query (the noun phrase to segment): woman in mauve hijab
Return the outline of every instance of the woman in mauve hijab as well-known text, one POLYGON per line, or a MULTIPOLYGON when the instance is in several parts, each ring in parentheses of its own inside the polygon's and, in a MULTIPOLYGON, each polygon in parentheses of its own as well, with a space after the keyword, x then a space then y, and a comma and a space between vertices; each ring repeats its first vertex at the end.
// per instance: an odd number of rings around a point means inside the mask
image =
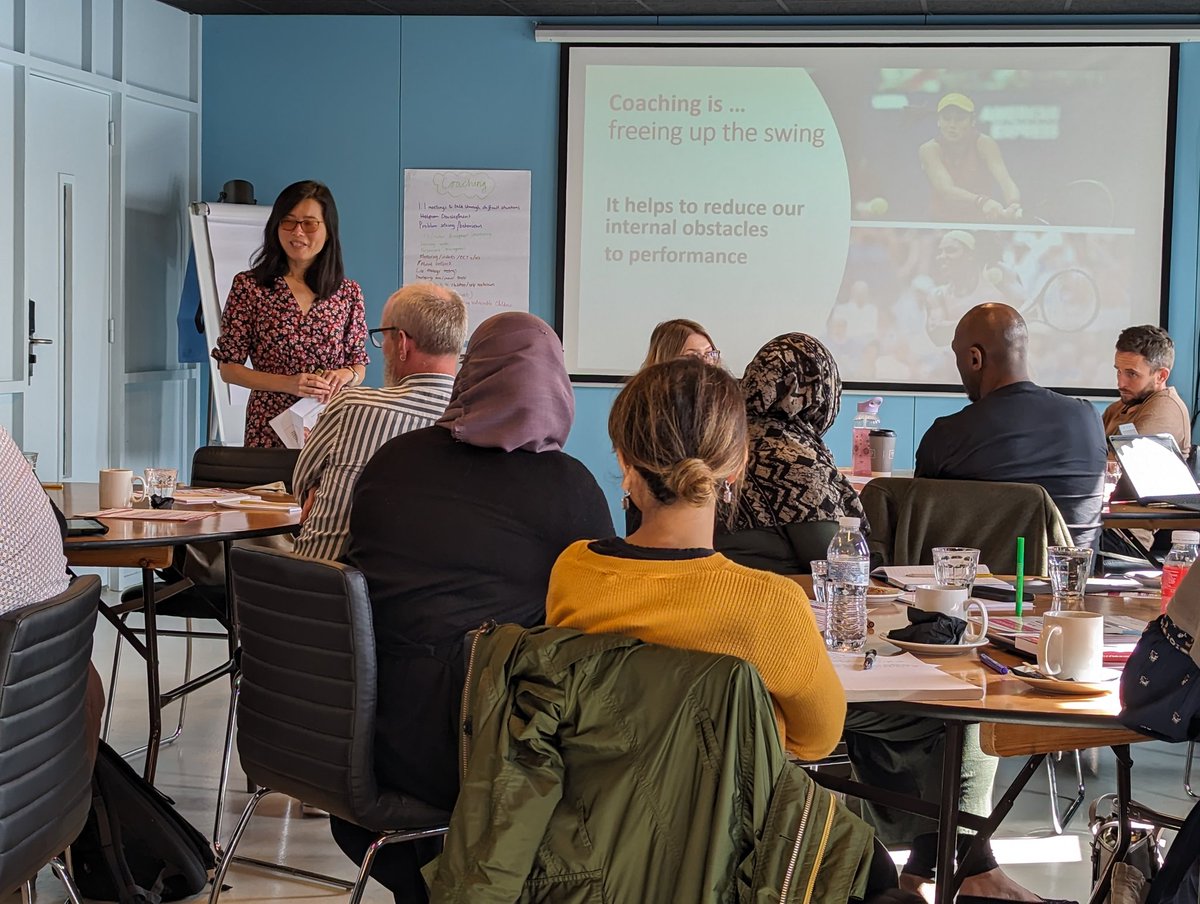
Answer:
MULTIPOLYGON (((381 783, 439 807, 451 810, 458 791, 456 723, 463 679, 463 635, 487 620, 531 626, 543 624, 549 573, 559 553, 576 540, 612 536, 613 528, 606 500, 590 471, 562 450, 574 418, 574 401, 559 338, 545 322, 527 313, 508 312, 484 320, 471 338, 444 417, 434 426, 404 434, 384 444, 368 462, 354 490, 346 561, 365 574, 372 602, 379 672, 375 769, 381 783)), ((407 843, 383 848, 372 874, 395 893, 397 902, 425 901, 425 890, 416 868, 437 851, 407 843)), ((357 860, 376 835, 336 819, 332 831, 344 851, 357 860)))

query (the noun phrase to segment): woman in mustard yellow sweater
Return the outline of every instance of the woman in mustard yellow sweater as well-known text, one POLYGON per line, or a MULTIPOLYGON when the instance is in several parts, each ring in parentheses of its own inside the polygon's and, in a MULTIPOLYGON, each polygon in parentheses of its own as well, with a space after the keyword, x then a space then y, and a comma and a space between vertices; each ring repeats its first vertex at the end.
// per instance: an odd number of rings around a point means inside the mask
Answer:
POLYGON ((624 492, 643 513, 642 525, 628 537, 576 542, 560 555, 551 574, 546 610, 548 624, 601 633, 624 633, 655 644, 737 656, 755 665, 773 698, 780 733, 788 750, 807 760, 826 756, 840 739, 846 711, 845 698, 802 588, 789 579, 738 565, 712 549, 718 498, 728 507, 747 456, 746 422, 741 392, 732 375, 690 356, 647 367, 634 376, 616 399, 609 418, 609 430, 622 472, 624 492))

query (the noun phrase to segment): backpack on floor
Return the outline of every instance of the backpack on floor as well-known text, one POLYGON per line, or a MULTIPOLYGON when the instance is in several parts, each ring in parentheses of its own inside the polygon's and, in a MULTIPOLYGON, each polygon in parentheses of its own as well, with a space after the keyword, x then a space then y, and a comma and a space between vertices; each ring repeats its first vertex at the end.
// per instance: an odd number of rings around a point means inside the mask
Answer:
POLYGON ((204 888, 215 862, 210 842, 176 811, 171 800, 143 779, 110 747, 101 741, 93 775, 91 812, 81 833, 71 847, 74 878, 84 897, 127 904, 158 904, 198 895, 204 888))

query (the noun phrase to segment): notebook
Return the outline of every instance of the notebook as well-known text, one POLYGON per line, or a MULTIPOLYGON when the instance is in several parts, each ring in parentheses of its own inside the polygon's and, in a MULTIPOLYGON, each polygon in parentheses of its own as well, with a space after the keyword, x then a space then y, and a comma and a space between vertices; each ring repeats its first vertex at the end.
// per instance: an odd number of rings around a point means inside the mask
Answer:
POLYGON ((960 679, 908 653, 891 656, 877 656, 871 669, 863 669, 864 653, 830 652, 830 656, 849 703, 912 700, 978 700, 984 697, 984 687, 960 679))
POLYGON ((1111 436, 1108 440, 1122 467, 1123 476, 1141 504, 1164 503, 1182 508, 1200 511, 1200 488, 1184 460, 1173 437, 1167 434, 1150 435, 1111 436))

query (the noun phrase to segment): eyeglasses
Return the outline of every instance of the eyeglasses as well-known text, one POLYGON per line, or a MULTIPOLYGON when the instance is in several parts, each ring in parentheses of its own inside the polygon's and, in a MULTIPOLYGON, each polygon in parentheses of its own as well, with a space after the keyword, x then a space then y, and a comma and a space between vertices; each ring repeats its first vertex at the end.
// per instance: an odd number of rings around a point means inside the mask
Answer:
POLYGON ((388 327, 377 328, 368 330, 368 334, 371 342, 376 348, 383 348, 383 334, 391 331, 404 332, 400 328, 392 326, 388 327))
POLYGON ((721 351, 716 348, 711 348, 703 351, 695 349, 686 351, 685 354, 691 356, 700 358, 706 363, 710 365, 716 365, 720 363, 721 357, 721 351))
POLYGON ((314 234, 321 226, 324 222, 315 218, 309 218, 299 219, 292 217, 285 217, 280 220, 279 226, 280 230, 289 233, 294 232, 297 227, 301 227, 306 234, 314 234))

